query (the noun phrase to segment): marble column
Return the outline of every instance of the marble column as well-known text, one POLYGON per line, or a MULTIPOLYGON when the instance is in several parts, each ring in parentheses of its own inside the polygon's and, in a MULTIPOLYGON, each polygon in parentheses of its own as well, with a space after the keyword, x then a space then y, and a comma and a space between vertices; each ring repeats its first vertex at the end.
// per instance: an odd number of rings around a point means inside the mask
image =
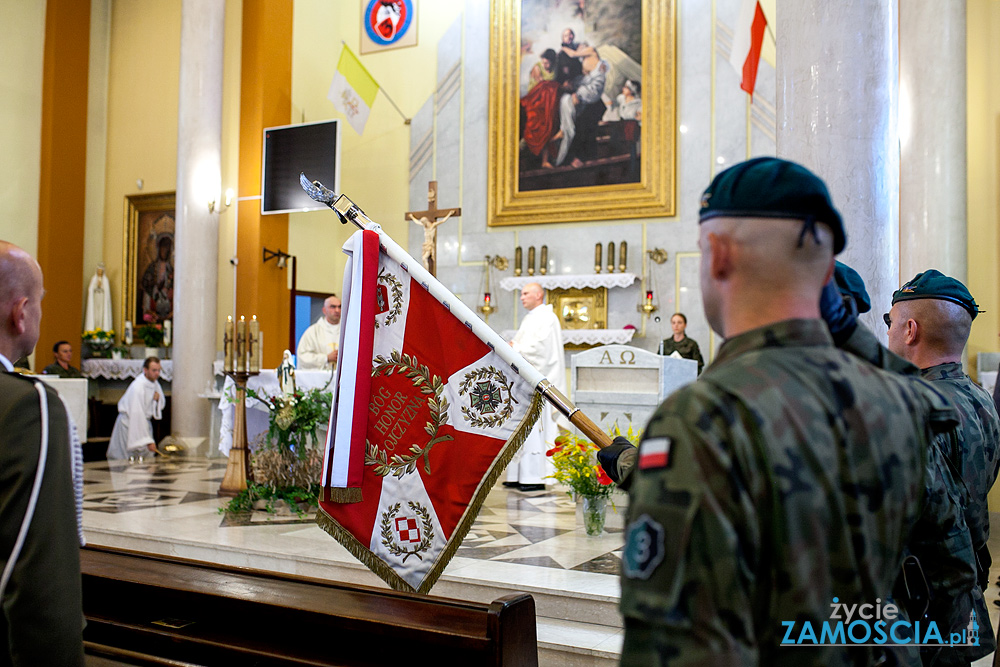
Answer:
POLYGON ((173 374, 172 389, 172 431, 182 437, 203 437, 209 435, 209 401, 198 396, 213 379, 212 363, 216 357, 217 281, 219 208, 221 181, 221 139, 223 78, 224 0, 183 0, 180 58, 175 251, 173 374))
POLYGON ((900 278, 904 281, 929 268, 934 268, 965 282, 967 265, 966 76, 966 0, 952 0, 944 3, 902 2, 899 7, 900 89, 900 278))
POLYGON ((884 339, 886 329, 880 318, 888 310, 892 292, 899 284, 899 197, 897 0, 861 0, 845 3, 816 0, 781 2, 776 18, 777 62, 777 156, 804 164, 824 178, 844 220, 848 238, 847 249, 838 257, 861 273, 872 299, 872 311, 861 319, 884 339))

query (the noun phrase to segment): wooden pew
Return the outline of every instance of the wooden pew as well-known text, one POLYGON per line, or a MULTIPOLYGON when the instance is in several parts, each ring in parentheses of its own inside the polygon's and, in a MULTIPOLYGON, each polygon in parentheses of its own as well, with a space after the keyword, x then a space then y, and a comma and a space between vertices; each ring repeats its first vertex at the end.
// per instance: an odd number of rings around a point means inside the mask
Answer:
POLYGON ((527 594, 508 595, 488 604, 433 597, 101 547, 85 547, 81 552, 84 614, 88 623, 84 633, 88 656, 119 657, 123 664, 257 665, 262 666, 311 665, 361 666, 388 664, 444 664, 536 667, 537 655, 534 600, 527 594))

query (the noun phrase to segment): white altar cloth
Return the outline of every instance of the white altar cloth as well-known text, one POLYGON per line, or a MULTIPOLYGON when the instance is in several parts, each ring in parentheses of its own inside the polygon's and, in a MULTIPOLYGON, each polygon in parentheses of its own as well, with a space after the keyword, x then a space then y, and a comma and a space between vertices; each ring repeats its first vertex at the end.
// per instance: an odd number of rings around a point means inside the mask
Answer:
MULTIPOLYGON (((84 376, 95 379, 102 378, 112 380, 130 380, 142 373, 144 359, 118 359, 95 358, 82 360, 81 371, 84 376)), ((168 382, 172 381, 173 369, 172 360, 161 360, 161 379, 168 382)))
MULTIPOLYGON (((219 405, 222 416, 219 437, 219 453, 227 457, 232 446, 235 393, 235 384, 231 378, 226 376, 219 405)), ((269 409, 258 401, 248 397, 246 401, 246 425, 248 442, 252 444, 256 437, 267 431, 269 423, 269 409)), ((297 387, 302 390, 317 388, 332 392, 333 374, 329 371, 296 370, 295 377, 297 387)), ((280 388, 275 369, 261 371, 259 375, 251 377, 247 384, 248 388, 261 394, 274 395, 280 394, 280 388)), ((321 441, 325 438, 327 426, 323 425, 318 434, 321 441)))

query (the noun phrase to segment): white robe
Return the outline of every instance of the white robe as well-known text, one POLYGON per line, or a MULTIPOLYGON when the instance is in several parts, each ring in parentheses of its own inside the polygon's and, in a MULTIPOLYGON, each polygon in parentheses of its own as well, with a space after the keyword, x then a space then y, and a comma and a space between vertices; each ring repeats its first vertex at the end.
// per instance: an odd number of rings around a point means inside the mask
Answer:
MULTIPOLYGON (((513 348, 547 378, 562 394, 567 394, 564 350, 559 320, 550 304, 542 304, 527 313, 512 341, 513 348)), ((545 477, 552 473, 551 465, 544 453, 553 444, 558 433, 555 410, 547 402, 543 407, 542 416, 536 423, 517 456, 507 469, 507 481, 528 484, 546 483, 545 477)))
POLYGON ((134 450, 145 450, 148 444, 154 444, 151 419, 161 419, 165 400, 163 391, 158 381, 152 382, 143 375, 139 375, 132 382, 118 403, 119 414, 115 423, 107 452, 107 459, 112 460, 128 459, 129 454, 143 453, 134 450))
POLYGON ((336 364, 330 364, 327 360, 327 356, 333 349, 339 345, 340 335, 340 324, 333 325, 328 323, 322 315, 316 322, 306 329, 301 338, 296 349, 297 368, 305 370, 331 370, 336 364))
POLYGON ((114 328, 112 316, 109 281, 106 275, 98 277, 95 272, 89 284, 84 326, 85 331, 100 329, 107 331, 114 328))

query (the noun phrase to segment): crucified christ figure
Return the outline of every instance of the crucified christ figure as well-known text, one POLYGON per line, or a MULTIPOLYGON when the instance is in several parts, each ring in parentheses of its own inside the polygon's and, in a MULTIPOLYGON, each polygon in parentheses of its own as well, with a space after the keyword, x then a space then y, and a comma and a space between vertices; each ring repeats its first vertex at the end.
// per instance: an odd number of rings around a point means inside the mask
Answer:
POLYGON ((424 240, 422 246, 422 258, 424 267, 433 273, 433 268, 436 264, 436 247, 437 227, 446 221, 453 215, 454 211, 449 211, 445 217, 439 220, 433 221, 426 217, 416 218, 413 214, 409 214, 409 218, 415 223, 424 227, 424 240))

